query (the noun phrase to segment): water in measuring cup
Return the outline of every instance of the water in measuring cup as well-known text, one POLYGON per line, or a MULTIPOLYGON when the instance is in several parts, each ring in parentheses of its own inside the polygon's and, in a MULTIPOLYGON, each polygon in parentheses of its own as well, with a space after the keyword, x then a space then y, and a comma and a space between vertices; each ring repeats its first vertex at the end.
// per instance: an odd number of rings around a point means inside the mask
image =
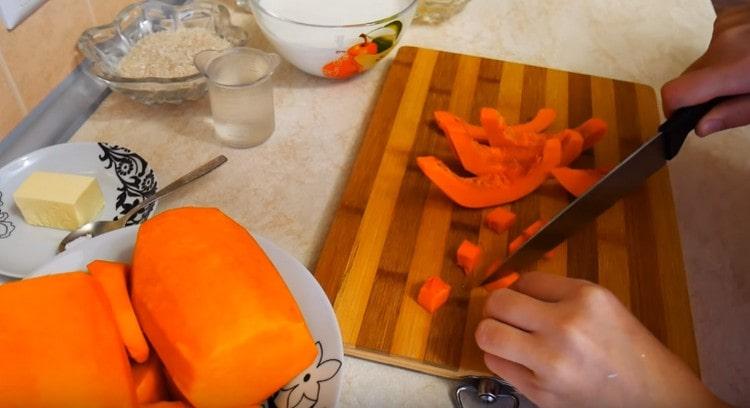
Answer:
POLYGON ((215 133, 217 137, 222 143, 234 147, 244 148, 259 145, 269 138, 275 127, 273 92, 272 82, 270 76, 256 82, 267 74, 267 68, 262 61, 250 63, 246 60, 239 60, 248 57, 241 55, 229 56, 218 64, 212 64, 209 74, 209 94, 215 133))

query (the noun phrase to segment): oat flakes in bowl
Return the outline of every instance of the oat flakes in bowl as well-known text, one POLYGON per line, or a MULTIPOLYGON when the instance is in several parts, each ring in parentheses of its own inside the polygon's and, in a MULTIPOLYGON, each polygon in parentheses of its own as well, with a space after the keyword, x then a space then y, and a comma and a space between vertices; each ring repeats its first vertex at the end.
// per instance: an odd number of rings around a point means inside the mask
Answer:
POLYGON ((244 45, 247 41, 247 35, 241 28, 231 25, 228 8, 215 2, 200 0, 177 6, 157 0, 146 0, 129 6, 122 10, 112 23, 86 30, 79 39, 78 48, 91 61, 89 73, 103 81, 114 91, 122 93, 133 99, 146 104, 165 103, 179 103, 200 98, 206 91, 206 80, 192 64, 193 56, 204 49, 219 49, 244 45))

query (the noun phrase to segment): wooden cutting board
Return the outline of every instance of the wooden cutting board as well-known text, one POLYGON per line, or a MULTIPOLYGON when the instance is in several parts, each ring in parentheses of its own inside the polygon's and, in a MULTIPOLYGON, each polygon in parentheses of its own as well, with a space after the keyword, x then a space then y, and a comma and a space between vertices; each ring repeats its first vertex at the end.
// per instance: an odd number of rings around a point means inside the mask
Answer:
MULTIPOLYGON (((552 179, 532 195, 507 206, 519 216, 514 229, 499 236, 481 224, 487 210, 464 209, 453 204, 419 171, 414 158, 423 155, 436 155, 454 169, 461 169, 444 136, 432 119, 434 110, 448 110, 477 124, 481 107, 497 107, 509 124, 530 120, 540 107, 553 107, 559 114, 552 131, 576 126, 592 116, 603 118, 611 129, 605 139, 578 159, 572 167, 612 166, 628 155, 657 129, 659 118, 653 89, 643 85, 525 65, 411 47, 402 47, 390 68, 316 266, 315 275, 335 307, 347 354, 447 377, 487 372, 473 337, 487 293, 483 288, 467 288, 463 273, 455 264, 455 251, 463 239, 479 242, 486 252, 485 261, 505 255, 508 239, 517 236, 522 228, 540 218, 549 219, 572 199, 552 179), (439 275, 454 287, 448 302, 434 315, 427 314, 415 301, 419 286, 429 275, 439 275)), ((610 289, 654 334, 698 373, 698 363, 684 269, 667 168, 652 176, 645 187, 621 201, 566 242, 551 260, 537 262, 538 270, 594 281, 610 289)))

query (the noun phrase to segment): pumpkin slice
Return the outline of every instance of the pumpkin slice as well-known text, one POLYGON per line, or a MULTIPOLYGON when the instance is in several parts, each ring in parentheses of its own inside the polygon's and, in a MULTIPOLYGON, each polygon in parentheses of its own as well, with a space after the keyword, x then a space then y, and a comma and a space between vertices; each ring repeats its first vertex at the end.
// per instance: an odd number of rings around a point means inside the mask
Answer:
POLYGON ((88 263, 87 268, 93 277, 99 282, 108 298, 124 343, 131 358, 141 364, 149 358, 149 347, 133 310, 128 293, 126 278, 128 274, 129 266, 122 263, 103 260, 96 260, 88 263))
POLYGON ((464 169, 476 175, 493 174, 503 174, 509 177, 516 177, 526 173, 537 161, 542 151, 543 139, 535 140, 533 144, 529 144, 525 141, 517 143, 508 140, 502 148, 492 147, 479 143, 470 135, 466 123, 456 116, 448 112, 442 111, 436 111, 434 115, 438 124, 443 130, 456 156, 464 169))
POLYGON ((555 179, 573 196, 578 197, 586 192, 604 176, 607 174, 608 170, 602 169, 573 169, 566 167, 560 167, 552 170, 551 172, 555 179))
POLYGON ((575 130, 579 132, 584 138, 583 150, 589 149, 603 138, 607 132, 608 128, 606 122, 598 118, 591 118, 576 128, 575 130))
POLYGON ((567 166, 578 158, 583 151, 584 139, 582 135, 577 131, 569 129, 567 129, 554 137, 560 137, 562 144, 562 154, 560 166, 567 166))
POLYGON ((519 146, 540 148, 543 144, 545 138, 539 134, 546 129, 553 123, 556 116, 556 111, 550 108, 546 108, 539 110, 536 116, 530 121, 526 123, 509 126, 505 124, 504 120, 500 114, 496 109, 488 108, 483 108, 480 112, 480 118, 482 125, 487 135, 490 146, 497 147, 519 146))
POLYGON ((538 220, 528 226, 523 230, 519 236, 509 243, 508 248, 508 253, 511 254, 517 251, 524 244, 546 224, 546 221, 542 220, 538 220))
POLYGON ((507 126, 506 125, 504 119, 496 109, 490 108, 482 108, 480 111, 480 121, 487 137, 487 140, 491 146, 500 146, 507 145, 507 141, 505 140, 504 131, 507 126))
POLYGON ((471 136, 465 123, 458 117, 448 112, 442 111, 436 111, 434 115, 438 124, 444 132, 456 156, 461 163, 463 168, 475 175, 498 173, 507 172, 511 164, 515 163, 515 159, 500 151, 479 143, 471 136))
POLYGON ((238 407, 259 404, 309 366, 317 356, 317 349, 294 298, 276 269, 259 245, 245 229, 217 209, 209 208, 179 208, 166 211, 146 221, 139 229, 134 251, 132 270, 132 303, 143 329, 179 392, 188 402, 197 407, 238 407))
POLYGON ((481 113, 482 126, 487 134, 492 150, 504 153, 506 157, 511 157, 516 160, 521 161, 528 161, 536 159, 542 151, 546 137, 533 130, 534 126, 519 125, 511 126, 507 126, 504 119, 496 109, 486 108, 482 108, 481 113))
POLYGON ((464 123, 456 116, 451 113, 444 111, 436 111, 434 114, 436 121, 444 132, 455 155, 459 160, 464 169, 476 175, 503 171, 504 167, 498 166, 493 167, 490 163, 494 160, 492 160, 489 148, 478 143, 470 136, 464 123))
POLYGON ((484 128, 467 122, 459 117, 447 111, 435 111, 434 115, 435 115, 436 122, 445 133, 446 129, 442 126, 446 123, 441 123, 439 119, 445 119, 450 118, 450 121, 462 125, 471 138, 479 142, 488 143, 488 137, 484 128))
POLYGON ((524 229, 522 234, 528 239, 529 239, 538 232, 539 232, 546 223, 546 221, 542 220, 538 220, 528 226, 524 229))
POLYGON ((432 156, 417 157, 417 164, 427 177, 451 199, 457 204, 470 208, 481 208, 505 204, 519 199, 533 192, 546 180, 550 170, 559 164, 561 156, 561 145, 559 139, 551 139, 546 142, 541 160, 524 175, 514 178, 501 174, 489 174, 471 178, 460 177, 453 172, 440 160, 432 156))
POLYGON ((0 407, 136 407, 136 398, 128 358, 111 308, 103 291, 92 276, 81 271, 17 281, 0 286, 0 407))
POLYGON ((472 125, 474 124, 465 123, 466 129, 470 137, 477 141, 482 142, 488 142, 488 137, 484 129, 480 126, 472 125))
POLYGON ((547 129, 554 121, 557 115, 555 110, 550 108, 541 108, 531 121, 521 124, 511 126, 511 129, 517 132, 527 132, 540 133, 547 129))

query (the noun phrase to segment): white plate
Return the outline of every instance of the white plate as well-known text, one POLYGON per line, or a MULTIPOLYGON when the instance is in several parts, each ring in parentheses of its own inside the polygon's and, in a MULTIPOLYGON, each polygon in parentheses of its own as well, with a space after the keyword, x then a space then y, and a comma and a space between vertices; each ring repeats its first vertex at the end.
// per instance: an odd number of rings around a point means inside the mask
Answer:
MULTIPOLYGON (((294 258, 270 241, 255 234, 255 238, 277 268, 296 300, 318 347, 318 357, 310 367, 272 397, 274 404, 268 403, 267 406, 282 408, 325 407, 334 407, 338 399, 342 378, 341 367, 343 359, 343 349, 341 336, 334 312, 325 294, 310 272, 294 258)), ((130 263, 138 226, 132 226, 93 238, 57 256, 49 262, 32 273, 30 277, 39 276, 84 269, 89 262, 96 259, 105 259, 130 263)))
MULTIPOLYGON (((12 197, 18 187, 33 171, 52 171, 90 176, 96 178, 104 196, 105 206, 97 216, 97 220, 110 220, 127 212, 133 205, 156 191, 157 181, 152 169, 142 157, 126 148, 102 143, 65 143, 40 149, 19 158, 0 169, 0 275, 22 278, 54 256, 58 245, 69 231, 33 226, 25 222, 12 197)), ((152 205, 135 215, 128 223, 130 225, 143 222, 156 208, 152 205)))

